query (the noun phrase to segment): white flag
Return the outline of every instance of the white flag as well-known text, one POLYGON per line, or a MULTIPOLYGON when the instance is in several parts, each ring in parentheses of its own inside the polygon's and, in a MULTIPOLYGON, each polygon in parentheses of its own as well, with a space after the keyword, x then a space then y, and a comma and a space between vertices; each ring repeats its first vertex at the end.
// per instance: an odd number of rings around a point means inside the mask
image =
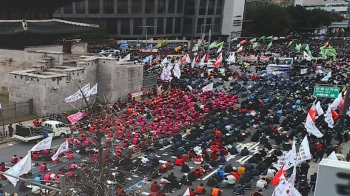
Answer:
POLYGON ((87 97, 91 97, 89 96, 93 95, 97 94, 97 84, 98 86, 97 82, 90 90, 87 95, 87 97))
POLYGON ((18 177, 29 172, 32 168, 31 153, 28 153, 25 157, 8 170, 4 174, 7 178, 14 186, 15 187, 17 183, 18 179, 8 176, 6 176, 6 174, 10 174, 10 175, 18 177))
POLYGON ((191 68, 194 68, 195 64, 195 58, 194 58, 191 63, 191 68))
POLYGON ((334 151, 327 157, 327 159, 339 161, 334 151))
POLYGON ((176 76, 179 80, 181 76, 181 71, 179 65, 177 64, 175 64, 173 71, 175 78, 176 76))
POLYGON ((68 141, 65 141, 65 142, 61 144, 61 145, 58 149, 56 153, 51 157, 52 160, 56 160, 60 154, 65 152, 69 150, 68 145, 68 141))
POLYGON ((213 83, 211 83, 202 88, 203 92, 208 91, 212 91, 213 89, 213 83))
POLYGON ((308 61, 311 61, 311 57, 304 51, 303 52, 303 58, 308 61))
POLYGON ((318 129, 315 125, 310 116, 310 114, 308 114, 306 120, 306 122, 304 126, 306 128, 307 132, 314 135, 318 138, 324 137, 323 136, 323 135, 318 129))
POLYGON ((331 105, 331 109, 337 109, 339 105, 343 98, 342 97, 342 93, 340 92, 337 98, 333 101, 331 105))
POLYGON ((307 160, 310 160, 312 158, 309 146, 309 144, 307 136, 305 136, 299 148, 299 150, 295 166, 296 166, 307 160))
POLYGON ((323 114, 324 114, 324 110, 322 109, 320 101, 319 100, 316 104, 315 108, 317 113, 316 118, 316 119, 323 114))
POLYGON ((236 56, 234 52, 230 53, 232 54, 225 60, 229 63, 236 63, 236 56))
POLYGON ((130 61, 131 57, 131 55, 129 53, 128 55, 124 57, 121 61, 130 61))
POLYGON ((167 64, 165 63, 168 63, 168 60, 166 56, 161 63, 163 66, 167 64))
POLYGON ((88 83, 88 84, 83 87, 82 87, 80 91, 82 92, 84 96, 87 96, 90 90, 90 83, 88 83))
POLYGON ((328 81, 331 76, 331 72, 329 72, 325 77, 320 80, 322 81, 328 81))
POLYGON ((199 64, 201 66, 203 66, 205 61, 206 57, 207 54, 203 55, 203 56, 200 61, 199 64))
POLYGON ((184 196, 190 196, 190 191, 188 187, 186 191, 183 195, 184 196))
POLYGON ((272 164, 272 166, 279 170, 280 170, 284 163, 285 165, 285 162, 287 166, 287 162, 290 162, 288 161, 296 156, 296 152, 295 141, 293 141, 292 148, 285 156, 281 156, 277 161, 277 162, 272 164))
POLYGON ((65 97, 65 102, 71 104, 72 104, 82 99, 83 97, 82 93, 79 91, 77 91, 77 92, 70 96, 66 98, 65 97))
POLYGON ((42 140, 33 147, 32 148, 30 151, 40 151, 46 149, 50 149, 51 147, 52 139, 51 135, 50 137, 48 137, 42 140))
POLYGON ((194 52, 198 51, 198 46, 197 45, 193 47, 192 50, 194 52))
POLYGON ((164 66, 160 77, 163 81, 170 80, 171 78, 171 71, 166 67, 168 66, 164 66))
POLYGON ((217 51, 217 53, 220 53, 222 51, 223 47, 224 46, 220 46, 220 47, 217 51))
POLYGON ((325 114, 324 115, 324 121, 327 123, 329 128, 333 128, 334 121, 331 111, 331 105, 329 105, 327 110, 325 114))

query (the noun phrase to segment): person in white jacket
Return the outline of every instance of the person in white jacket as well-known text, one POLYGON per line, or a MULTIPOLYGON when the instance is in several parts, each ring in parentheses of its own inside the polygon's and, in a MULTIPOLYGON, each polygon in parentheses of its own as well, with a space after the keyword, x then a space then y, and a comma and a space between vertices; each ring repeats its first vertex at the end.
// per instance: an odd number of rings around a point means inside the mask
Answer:
POLYGON ((256 183, 256 188, 262 189, 266 188, 268 184, 266 180, 264 179, 266 178, 260 178, 256 183))
POLYGON ((236 183, 236 179, 233 175, 229 175, 225 178, 227 178, 227 181, 229 185, 234 185, 236 183))

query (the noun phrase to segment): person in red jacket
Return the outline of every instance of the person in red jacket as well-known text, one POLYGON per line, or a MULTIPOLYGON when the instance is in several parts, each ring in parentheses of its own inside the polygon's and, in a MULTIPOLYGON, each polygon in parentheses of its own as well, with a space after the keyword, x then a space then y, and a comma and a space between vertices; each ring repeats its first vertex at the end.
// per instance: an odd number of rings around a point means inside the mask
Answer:
POLYGON ((155 181, 151 184, 150 191, 152 192, 156 192, 160 190, 160 186, 158 185, 156 181, 155 181))

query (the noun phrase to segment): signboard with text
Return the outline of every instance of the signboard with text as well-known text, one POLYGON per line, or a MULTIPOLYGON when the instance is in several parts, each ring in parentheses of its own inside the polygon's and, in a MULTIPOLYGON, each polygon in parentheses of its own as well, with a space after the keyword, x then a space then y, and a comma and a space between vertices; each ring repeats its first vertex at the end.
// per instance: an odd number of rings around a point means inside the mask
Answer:
POLYGON ((330 98, 334 98, 334 99, 338 97, 340 89, 339 87, 325 86, 316 86, 314 87, 313 96, 318 97, 330 98))

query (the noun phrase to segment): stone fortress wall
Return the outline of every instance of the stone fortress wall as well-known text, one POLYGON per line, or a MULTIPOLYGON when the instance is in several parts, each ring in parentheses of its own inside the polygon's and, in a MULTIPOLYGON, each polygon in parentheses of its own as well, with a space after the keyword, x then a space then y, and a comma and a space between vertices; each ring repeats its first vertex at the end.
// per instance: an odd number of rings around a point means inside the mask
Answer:
MULTIPOLYGON (((78 56, 77 59, 65 62, 63 56, 67 55, 62 52, 48 51, 44 52, 43 48, 36 48, 39 50, 27 50, 22 53, 18 51, 9 54, 17 53, 23 57, 11 57, 16 59, 16 66, 8 65, 2 65, 0 69, 6 70, 2 67, 7 67, 7 73, 3 73, 7 80, 6 85, 0 78, 0 85, 5 87, 10 97, 10 101, 19 102, 33 98, 33 109, 35 114, 42 115, 64 112, 68 110, 79 109, 84 106, 84 101, 80 101, 72 106, 66 103, 64 99, 73 94, 88 83, 92 86, 98 83, 98 94, 93 96, 89 100, 90 103, 97 101, 113 103, 119 98, 126 99, 129 92, 139 92, 143 84, 143 65, 136 65, 131 62, 119 62, 115 59, 111 58, 92 56, 78 56)), ((81 47, 77 50, 82 51, 81 47)), ((6 58, 12 58, 8 56, 6 58)))

